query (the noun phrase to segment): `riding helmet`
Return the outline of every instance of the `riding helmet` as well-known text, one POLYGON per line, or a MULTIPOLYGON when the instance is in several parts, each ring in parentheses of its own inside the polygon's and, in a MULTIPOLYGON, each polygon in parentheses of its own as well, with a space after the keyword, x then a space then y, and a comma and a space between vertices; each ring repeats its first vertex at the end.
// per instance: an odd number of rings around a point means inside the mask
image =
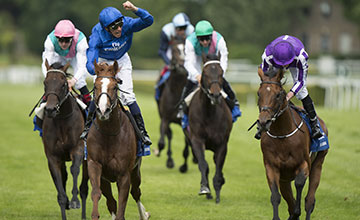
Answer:
POLYGON ((196 37, 197 36, 204 36, 211 35, 213 31, 213 28, 209 21, 204 20, 199 21, 196 25, 195 28, 196 37))
POLYGON ((55 36, 60 38, 67 37, 73 37, 75 34, 75 27, 73 23, 69 20, 60 20, 55 27, 55 30, 54 34, 55 36))
POLYGON ((284 66, 289 64, 293 61, 295 57, 295 51, 293 45, 287 41, 283 40, 285 41, 281 41, 275 44, 273 48, 273 59, 274 61, 277 65, 284 66))

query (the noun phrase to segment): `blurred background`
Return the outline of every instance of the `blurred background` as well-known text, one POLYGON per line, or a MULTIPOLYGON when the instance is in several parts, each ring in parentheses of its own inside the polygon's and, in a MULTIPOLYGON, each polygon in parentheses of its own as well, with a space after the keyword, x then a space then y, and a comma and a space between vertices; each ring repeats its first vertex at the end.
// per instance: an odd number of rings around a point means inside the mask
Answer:
MULTIPOLYGON (((354 0, 308 0, 298 1, 276 0, 229 0, 225 1, 209 0, 132 0, 133 4, 150 12, 154 17, 154 25, 134 35, 132 47, 129 53, 133 62, 134 70, 134 79, 155 82, 163 63, 157 53, 159 45, 159 39, 162 26, 170 22, 175 14, 179 12, 185 12, 190 18, 193 25, 203 19, 207 19, 213 24, 214 28, 224 36, 229 50, 229 70, 226 77, 234 86, 242 102, 252 105, 256 105, 256 90, 258 86, 257 66, 261 63, 261 55, 266 45, 278 36, 285 34, 293 35, 302 40, 310 57, 308 87, 316 104, 331 108, 350 109, 360 109, 360 1, 354 0)), ((113 0, 100 1, 88 0, 64 0, 60 1, 50 0, 1 0, 0 17, 0 82, 21 83, 41 83, 43 79, 40 69, 43 46, 46 37, 54 28, 57 22, 62 19, 69 19, 89 38, 92 28, 98 21, 98 15, 104 7, 113 6, 119 9, 126 16, 137 17, 131 12, 125 11, 122 7, 123 1, 113 0)), ((288 77, 288 86, 292 84, 291 77, 288 77)))

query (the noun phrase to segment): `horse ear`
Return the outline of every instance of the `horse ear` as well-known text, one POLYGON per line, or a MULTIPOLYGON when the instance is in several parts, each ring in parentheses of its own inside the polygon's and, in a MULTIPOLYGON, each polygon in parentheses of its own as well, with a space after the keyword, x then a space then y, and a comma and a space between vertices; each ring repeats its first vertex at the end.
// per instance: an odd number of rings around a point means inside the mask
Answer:
POLYGON ((277 75, 277 79, 276 77, 277 81, 279 81, 280 82, 284 75, 284 71, 281 67, 278 74, 277 75))
POLYGON ((70 62, 69 62, 61 69, 65 72, 66 72, 70 65, 70 62))
POLYGON ((50 66, 47 59, 45 59, 45 65, 47 70, 51 69, 50 68, 50 66))
POLYGON ((114 75, 116 75, 119 70, 119 66, 117 61, 115 60, 113 64, 114 71, 114 75))
POLYGON ((264 75, 264 73, 261 67, 258 67, 258 74, 261 80, 263 81, 264 75))

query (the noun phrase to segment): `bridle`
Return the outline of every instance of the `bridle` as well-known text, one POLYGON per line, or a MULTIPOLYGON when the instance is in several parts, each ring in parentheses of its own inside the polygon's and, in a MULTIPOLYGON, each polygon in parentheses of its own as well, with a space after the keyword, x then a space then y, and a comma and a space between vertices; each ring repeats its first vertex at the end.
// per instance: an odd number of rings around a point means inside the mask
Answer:
POLYGON ((57 69, 49 69, 46 74, 48 74, 50 72, 55 72, 63 74, 65 77, 65 83, 66 95, 62 98, 61 99, 57 93, 52 91, 50 92, 48 92, 44 95, 46 99, 47 99, 49 95, 55 95, 57 98, 59 102, 57 103, 55 107, 56 109, 56 113, 58 113, 60 112, 60 108, 61 106, 68 97, 69 97, 70 93, 68 86, 68 83, 66 79, 67 75, 64 71, 57 69))
MULTIPOLYGON (((95 91, 94 93, 94 97, 96 109, 96 111, 100 111, 100 109, 98 105, 99 100, 102 95, 106 95, 107 97, 110 101, 110 109, 109 114, 111 113, 116 106, 117 104, 118 98, 119 100, 118 93, 119 89, 117 85, 115 89, 115 94, 116 94, 114 99, 113 100, 107 92, 101 92, 97 98, 95 95, 95 91)), ((97 76, 97 78, 104 78, 117 79, 114 76, 97 76)), ((94 86, 94 90, 96 89, 94 86)))
MULTIPOLYGON (((220 80, 213 80, 208 83, 208 86, 209 84, 208 88, 205 88, 204 84, 203 86, 203 81, 201 82, 200 87, 201 89, 207 96, 211 101, 213 103, 215 98, 213 94, 211 93, 210 89, 213 84, 218 84, 220 88, 222 88, 222 84, 218 81, 220 80)), ((220 66, 220 61, 218 60, 211 60, 204 63, 203 68, 206 68, 204 67, 210 64, 219 64, 220 66)))

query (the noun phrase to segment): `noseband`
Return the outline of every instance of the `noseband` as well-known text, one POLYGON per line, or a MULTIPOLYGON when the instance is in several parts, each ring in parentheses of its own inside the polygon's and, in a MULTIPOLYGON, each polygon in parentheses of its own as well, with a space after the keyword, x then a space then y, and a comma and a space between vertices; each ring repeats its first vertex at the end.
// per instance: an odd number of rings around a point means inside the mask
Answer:
MULTIPOLYGON (((220 82, 218 81, 220 80, 214 80, 209 83, 209 88, 205 88, 203 84, 200 85, 202 86, 200 86, 202 90, 207 96, 210 100, 214 99, 214 95, 210 92, 210 87, 211 89, 212 84, 218 84, 221 89, 222 89, 222 86, 220 82)), ((218 60, 209 60, 211 61, 207 61, 203 66, 204 69, 205 67, 206 66, 210 64, 219 64, 220 66, 220 61, 218 60)))
MULTIPOLYGON (((274 122, 279 116, 283 114, 288 107, 289 106, 288 104, 282 109, 280 109, 280 104, 276 111, 275 111, 273 107, 265 106, 260 107, 259 111, 260 113, 264 111, 266 111, 273 110, 275 113, 271 119, 272 122, 274 122)), ((268 81, 262 81, 260 84, 260 85, 265 84, 273 84, 277 85, 281 87, 282 86, 280 82, 268 81)), ((282 95, 285 95, 285 93, 283 89, 281 92, 282 95)))
POLYGON ((67 75, 64 71, 57 69, 51 69, 47 71, 47 74, 51 72, 55 72, 63 74, 65 77, 65 87, 67 91, 66 90, 66 95, 61 99, 57 93, 53 92, 49 92, 45 94, 46 100, 50 94, 51 96, 51 94, 56 96, 59 102, 56 104, 55 109, 56 107, 56 112, 59 113, 60 109, 61 106, 68 97, 70 94, 70 92, 68 88, 68 84, 66 79, 67 75))

